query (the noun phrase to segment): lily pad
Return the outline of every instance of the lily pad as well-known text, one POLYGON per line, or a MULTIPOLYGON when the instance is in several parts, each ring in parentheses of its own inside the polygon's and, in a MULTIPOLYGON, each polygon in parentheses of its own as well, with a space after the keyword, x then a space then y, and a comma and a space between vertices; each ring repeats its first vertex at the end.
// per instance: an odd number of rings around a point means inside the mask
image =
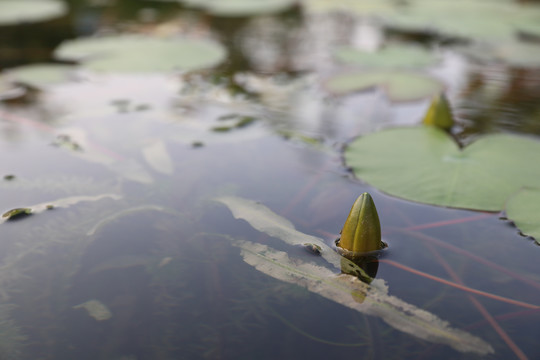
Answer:
POLYGON ((535 238, 536 242, 540 245, 540 189, 522 189, 510 198, 506 204, 505 208, 507 217, 512 220, 522 233, 535 238))
POLYGON ((95 71, 142 72, 153 72, 177 70, 194 70, 212 67, 224 60, 226 53, 225 49, 219 44, 213 41, 182 38, 172 38, 168 39, 145 36, 129 35, 82 38, 63 42, 54 52, 55 57, 62 60, 81 61, 85 62, 85 66, 95 71))
POLYGON ((6 75, 12 81, 40 89, 48 85, 64 82, 70 78, 70 75, 74 69, 74 66, 61 64, 34 64, 11 68, 6 71, 6 75))
POLYGON ((202 8, 213 15, 233 17, 237 17, 259 15, 269 14, 279 12, 285 10, 295 4, 295 0, 183 0, 182 2, 188 5, 202 8))
POLYGON ((480 44, 472 47, 465 48, 464 53, 477 60, 483 62, 501 62, 512 66, 519 67, 536 68, 540 67, 540 44, 536 43, 514 42, 507 42, 505 43, 499 43, 491 45, 480 44))
POLYGON ((519 29, 517 24, 527 24, 537 22, 540 15, 540 6, 520 4, 514 1, 500 0, 496 1, 490 0, 439 0, 435 1, 429 0, 412 0, 401 10, 386 18, 385 22, 389 26, 407 30, 433 32, 453 36, 496 41, 515 39, 519 29))
POLYGON ((390 13, 394 13, 396 10, 395 5, 395 1, 391 0, 365 0, 361 1, 355 0, 302 0, 303 7, 308 11, 314 13, 327 13, 333 11, 343 11, 349 13, 354 13, 363 16, 378 16, 390 13))
POLYGON ((429 126, 410 128, 395 128, 368 135, 357 139, 348 146, 345 152, 345 161, 347 166, 351 167, 357 177, 389 194, 410 200, 434 205, 491 211, 498 211, 502 209, 508 197, 524 186, 533 187, 537 185, 540 178, 540 165, 536 160, 540 155, 540 142, 528 138, 506 134, 498 134, 482 137, 463 149, 444 131, 429 126))
POLYGON ((326 87, 332 92, 338 94, 344 94, 348 93, 368 90, 377 87, 383 88, 388 97, 394 101, 411 101, 429 97, 443 90, 443 85, 437 80, 431 77, 417 73, 401 71, 383 71, 365 72, 351 72, 339 74, 329 79, 326 83, 326 87))
POLYGON ((345 47, 338 49, 335 53, 336 59, 346 64, 357 65, 368 67, 397 68, 408 68, 429 66, 437 62, 437 56, 433 53, 424 48, 411 45, 396 45, 388 45, 376 52, 370 52, 350 47, 345 47))
POLYGON ((0 25, 13 25, 28 22, 37 22, 52 19, 64 15, 67 11, 67 7, 64 2, 53 0, 2 0, 0 3, 0 25))

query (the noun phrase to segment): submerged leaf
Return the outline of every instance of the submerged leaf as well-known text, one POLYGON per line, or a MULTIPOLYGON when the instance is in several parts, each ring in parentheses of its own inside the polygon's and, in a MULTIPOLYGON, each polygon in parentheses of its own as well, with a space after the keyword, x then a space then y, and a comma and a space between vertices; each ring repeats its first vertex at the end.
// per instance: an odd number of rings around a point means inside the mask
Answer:
POLYGON ((238 197, 226 196, 215 199, 228 206, 235 217, 246 220, 256 229, 283 240, 287 244, 296 245, 306 243, 320 247, 321 255, 335 267, 330 268, 296 258, 292 259, 284 252, 273 249, 265 245, 248 241, 232 240, 233 245, 240 248, 244 261, 264 273, 277 279, 302 286, 309 290, 335 302, 365 314, 378 316, 391 326, 406 333, 428 341, 448 345, 459 351, 486 354, 494 352, 492 347, 480 339, 460 330, 451 328, 448 323, 430 313, 389 295, 385 282, 377 278, 370 285, 353 276, 345 274, 336 275, 335 262, 343 263, 344 267, 355 264, 338 254, 320 239, 297 231, 291 222, 273 212, 260 203, 238 197))
POLYGON ((33 209, 29 208, 16 208, 5 212, 2 216, 2 217, 7 219, 7 220, 20 218, 31 214, 33 209))
POLYGON ((382 280, 375 280, 370 286, 353 276, 344 274, 337 275, 330 269, 297 259, 292 259, 284 252, 275 250, 267 246, 247 241, 233 240, 233 245, 239 247, 244 261, 263 273, 280 280, 299 285, 328 299, 352 309, 368 315, 378 316, 388 324, 396 329, 424 340, 436 343, 448 345, 461 352, 471 352, 481 354, 488 354, 494 352, 491 346, 482 340, 464 331, 450 327, 450 325, 433 314, 405 302, 393 296, 388 295, 387 287, 382 280))
POLYGON ((98 321, 102 321, 110 319, 112 316, 112 314, 108 307, 98 300, 93 299, 82 303, 78 305, 73 306, 74 309, 84 308, 88 313, 93 318, 98 321))
POLYGON ((345 162, 354 172, 357 177, 387 193, 410 200, 434 205, 490 211, 501 211, 508 197, 524 186, 536 187, 540 178, 540 164, 536 160, 540 154, 540 142, 524 137, 506 134, 496 134, 482 137, 463 149, 445 132, 435 127, 422 126, 411 128, 394 128, 371 134, 354 140, 345 150, 345 162))
POLYGON ((174 171, 174 167, 173 162, 167 150, 163 141, 158 140, 144 147, 142 150, 143 155, 148 164, 155 170, 164 174, 171 175, 174 171))

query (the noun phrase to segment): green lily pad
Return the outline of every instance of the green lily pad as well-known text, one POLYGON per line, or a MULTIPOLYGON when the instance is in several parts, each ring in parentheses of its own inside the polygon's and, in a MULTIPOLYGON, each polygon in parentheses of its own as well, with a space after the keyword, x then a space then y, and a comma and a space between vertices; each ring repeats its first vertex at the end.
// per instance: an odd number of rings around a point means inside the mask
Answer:
POLYGON ((338 94, 344 94, 348 93, 368 90, 377 87, 383 88, 390 99, 394 101, 410 101, 432 96, 443 90, 443 85, 437 80, 431 77, 417 73, 401 71, 377 71, 375 72, 351 72, 339 74, 331 78, 326 82, 326 86, 329 91, 338 94))
POLYGON ((506 204, 505 208, 507 217, 515 223, 522 233, 535 238, 536 242, 540 245, 540 189, 522 189, 510 198, 506 204))
POLYGON ((74 70, 73 66, 61 64, 32 64, 9 69, 6 71, 7 75, 12 81, 34 87, 39 89, 49 85, 64 82, 69 79, 70 73, 74 70))
POLYGON ((347 166, 351 167, 357 177, 389 194, 410 200, 434 205, 491 211, 498 211, 502 209, 508 197, 524 186, 531 187, 537 186, 540 175, 540 165, 536 160, 540 155, 540 142, 527 138, 505 134, 488 135, 479 139, 462 150, 446 132, 434 127, 424 126, 411 128, 395 128, 368 135, 357 139, 348 146, 345 152, 345 161, 347 166))
POLYGON ((327 13, 333 11, 344 11, 348 13, 354 13, 363 16, 378 16, 395 12, 395 1, 391 0, 365 0, 361 1, 355 0, 302 0, 303 7, 309 12, 316 13, 327 13))
POLYGON ((421 47, 409 45, 390 45, 376 52, 370 52, 364 51, 350 47, 339 48, 335 53, 335 57, 340 61, 347 64, 364 66, 369 67, 397 68, 404 67, 408 68, 429 66, 437 62, 437 58, 435 54, 421 47))
POLYGON ((13 25, 28 22, 37 22, 52 19, 64 15, 67 11, 67 7, 64 2, 53 0, 2 0, 0 3, 0 25, 13 25))
POLYGON ((540 44, 536 43, 514 42, 508 42, 504 43, 499 43, 492 45, 479 45, 467 48, 464 49, 464 53, 477 60, 483 62, 502 62, 511 66, 533 68, 540 67, 540 44))
POLYGON ((519 4, 518 2, 505 0, 439 0, 435 1, 429 0, 412 0, 400 11, 390 15, 385 21, 388 26, 415 31, 426 31, 461 37, 490 40, 514 39, 519 29, 519 24, 528 24, 537 22, 540 15, 540 6, 519 4))
POLYGON ((195 7, 199 7, 214 15, 235 17, 259 15, 269 14, 279 12, 285 10, 295 4, 295 0, 184 0, 183 3, 195 7))
POLYGON ((208 40, 198 40, 182 38, 172 38, 168 39, 133 35, 120 35, 116 36, 82 38, 64 42, 54 52, 56 59, 84 61, 86 67, 99 71, 144 72, 154 72, 176 70, 194 70, 212 67, 224 60, 226 53, 225 49, 219 44, 208 40))

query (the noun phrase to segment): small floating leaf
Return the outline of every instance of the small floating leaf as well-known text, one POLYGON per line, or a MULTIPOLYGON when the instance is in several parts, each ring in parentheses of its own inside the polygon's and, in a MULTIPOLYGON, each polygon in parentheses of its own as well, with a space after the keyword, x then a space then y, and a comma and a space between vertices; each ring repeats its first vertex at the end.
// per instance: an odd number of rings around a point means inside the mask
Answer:
POLYGON ((102 321, 110 319, 112 316, 112 314, 108 307, 98 300, 93 299, 82 303, 78 305, 73 306, 74 309, 82 308, 86 310, 91 317, 98 321, 102 321))
POLYGON ((514 222, 516 226, 523 234, 535 238, 536 243, 540 245, 540 189, 522 189, 514 195, 510 197, 505 207, 507 217, 514 222))
POLYGON ((207 40, 199 40, 183 38, 177 38, 165 39, 146 36, 126 35, 111 36, 84 38, 66 41, 59 46, 55 51, 56 58, 66 60, 77 60, 85 62, 85 66, 94 70, 101 71, 144 72, 152 72, 178 70, 194 70, 212 67, 224 60, 226 51, 220 44, 207 40))
POLYGON ((394 101, 409 101, 416 100, 431 96, 442 91, 443 87, 440 82, 429 76, 416 73, 400 71, 381 71, 363 72, 354 72, 342 73, 331 78, 327 81, 326 86, 330 91, 339 95, 348 93, 368 90, 377 87, 383 88, 390 99, 394 101))
POLYGON ((19 218, 30 215, 32 213, 32 209, 30 208, 16 208, 5 212, 2 216, 2 217, 7 219, 7 220, 19 218))
POLYGON ((387 193, 410 200, 434 205, 491 211, 501 211, 507 198, 523 187, 536 187, 540 178, 540 163, 536 160, 540 155, 540 142, 524 137, 506 134, 498 134, 481 137, 463 149, 445 132, 429 125, 411 128, 394 128, 371 134, 356 139, 345 149, 345 164, 351 167, 357 177, 387 193))

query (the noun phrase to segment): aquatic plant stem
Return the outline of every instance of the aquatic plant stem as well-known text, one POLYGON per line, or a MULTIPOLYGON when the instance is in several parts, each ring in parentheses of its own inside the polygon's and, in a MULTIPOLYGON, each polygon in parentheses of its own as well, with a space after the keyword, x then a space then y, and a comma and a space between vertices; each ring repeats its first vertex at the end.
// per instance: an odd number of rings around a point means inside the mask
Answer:
POLYGON ((410 226, 404 229, 411 231, 432 228, 440 227, 449 225, 453 225, 468 222, 480 220, 494 216, 493 213, 482 213, 482 214, 471 216, 456 219, 440 221, 436 222, 428 223, 420 225, 416 225, 410 226))
POLYGON ((470 293, 487 297, 492 299, 522 307, 529 309, 540 310, 540 306, 535 305, 504 297, 497 295, 472 288, 459 283, 453 282, 415 269, 391 260, 385 259, 379 259, 378 262, 386 263, 393 266, 417 275, 451 286, 470 293))
POLYGON ((507 269, 507 268, 476 255, 468 251, 428 235, 418 232, 396 228, 391 228, 390 232, 396 232, 405 234, 423 240, 427 243, 432 243, 461 255, 466 256, 477 262, 487 266, 493 269, 501 272, 513 278, 529 285, 537 289, 540 289, 540 283, 533 281, 507 269))
MULTIPOLYGON (((473 304, 495 331, 520 360, 527 360, 528 358, 512 339, 508 335, 482 304, 472 295, 467 295, 472 304, 473 304)), ((452 268, 433 246, 432 244, 426 243, 426 246, 433 255, 439 262, 439 263, 456 283, 463 285, 462 280, 452 268)))

